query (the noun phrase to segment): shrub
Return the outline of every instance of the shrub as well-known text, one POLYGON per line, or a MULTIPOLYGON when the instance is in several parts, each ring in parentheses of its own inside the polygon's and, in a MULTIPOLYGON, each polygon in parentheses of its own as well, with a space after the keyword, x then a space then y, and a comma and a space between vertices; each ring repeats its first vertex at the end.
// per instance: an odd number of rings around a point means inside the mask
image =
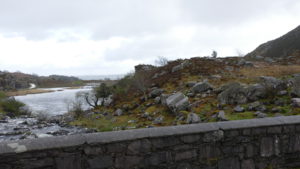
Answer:
POLYGON ((157 60, 155 60, 155 64, 158 66, 163 66, 167 65, 169 61, 168 60, 166 57, 162 56, 158 56, 157 60))
POLYGON ((24 114, 24 113, 21 108, 25 106, 25 104, 14 99, 5 99, 7 100, 2 100, 0 103, 0 107, 2 107, 2 110, 7 113, 8 113, 12 116, 17 116, 23 114, 24 114))
POLYGON ((0 91, 0 100, 2 100, 6 98, 7 97, 5 93, 0 91))

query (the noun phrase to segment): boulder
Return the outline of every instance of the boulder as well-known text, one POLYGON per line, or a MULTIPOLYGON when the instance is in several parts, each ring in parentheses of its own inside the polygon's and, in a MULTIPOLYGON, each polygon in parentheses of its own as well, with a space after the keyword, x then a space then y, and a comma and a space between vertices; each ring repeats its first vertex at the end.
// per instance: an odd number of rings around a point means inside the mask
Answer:
POLYGON ((249 101, 256 101, 262 98, 265 98, 267 96, 267 92, 265 87, 263 85, 259 84, 254 84, 247 87, 247 97, 249 101))
POLYGON ((192 87, 198 82, 194 81, 190 81, 186 83, 186 87, 192 87))
POLYGON ((234 110, 236 112, 244 112, 246 110, 244 108, 239 105, 235 107, 234 110))
POLYGON ((277 95, 282 96, 284 96, 288 94, 288 91, 286 90, 282 90, 283 91, 279 91, 277 94, 277 95))
POLYGON ((225 112, 223 111, 219 111, 217 114, 217 119, 221 121, 228 121, 228 120, 225 115, 225 112))
POLYGON ((254 111, 258 109, 261 105, 262 104, 258 101, 248 104, 248 110, 250 111, 254 111))
POLYGON ((159 104, 161 100, 161 98, 159 96, 154 99, 154 100, 156 104, 159 104))
POLYGON ((218 99, 219 103, 223 105, 226 104, 242 104, 247 103, 248 99, 247 98, 247 91, 245 87, 238 83, 230 83, 230 84, 223 87, 223 89, 221 88, 222 92, 218 95, 218 99))
POLYGON ((189 102, 188 97, 187 97, 180 92, 178 92, 174 94, 168 97, 167 97, 165 101, 161 100, 163 104, 164 102, 166 106, 174 113, 178 113, 178 112, 183 110, 187 110, 187 109, 189 106, 189 102))
POLYGON ((164 116, 160 116, 156 117, 153 121, 153 124, 162 124, 164 119, 164 116))
POLYGON ((120 116, 124 114, 124 113, 121 109, 117 109, 114 114, 116 116, 120 116))
POLYGON ((206 82, 199 82, 201 83, 197 83, 192 87, 191 91, 194 93, 200 93, 205 92, 209 90, 213 90, 213 87, 210 83, 206 82))
POLYGON ((172 73, 176 72, 184 68, 180 65, 176 65, 178 66, 174 66, 172 69, 172 73))
POLYGON ((200 117, 196 114, 194 113, 189 113, 187 117, 186 123, 191 124, 196 123, 200 123, 201 121, 200 117))
POLYGON ((152 90, 149 94, 150 99, 151 98, 154 98, 159 96, 165 91, 162 89, 156 88, 152 90))
POLYGON ((296 97, 300 97, 300 76, 298 75, 294 75, 294 77, 291 81, 292 84, 291 89, 292 87, 291 94, 292 96, 296 97))
POLYGON ((238 66, 242 66, 253 67, 254 65, 252 62, 248 61, 244 60, 246 59, 242 59, 240 60, 239 60, 237 64, 238 66))
POLYGON ((291 103, 293 107, 298 107, 299 109, 300 105, 300 98, 292 98, 291 101, 293 103, 291 103))
POLYGON ((113 96, 112 95, 110 96, 104 100, 104 106, 106 107, 110 106, 113 102, 113 98, 112 100, 113 96))
POLYGON ((254 113, 258 118, 263 118, 267 117, 267 114, 263 113, 259 111, 258 111, 254 113))
POLYGON ((260 79, 261 80, 260 84, 264 86, 268 91, 266 92, 276 92, 276 95, 278 91, 285 90, 287 89, 287 83, 285 81, 277 79, 273 77, 267 76, 261 76, 260 79))
POLYGON ((172 73, 175 72, 176 72, 183 69, 189 65, 190 65, 189 61, 185 60, 187 61, 182 62, 181 64, 177 65, 172 68, 172 73))
POLYGON ((162 94, 160 97, 161 104, 166 105, 166 101, 169 96, 172 96, 168 94, 162 94))

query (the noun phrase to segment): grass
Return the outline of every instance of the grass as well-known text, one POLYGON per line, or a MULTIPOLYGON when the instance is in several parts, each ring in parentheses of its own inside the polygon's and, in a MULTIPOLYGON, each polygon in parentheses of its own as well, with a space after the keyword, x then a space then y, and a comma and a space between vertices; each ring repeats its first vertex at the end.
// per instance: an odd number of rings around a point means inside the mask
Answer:
POLYGON ((8 96, 19 96, 31 94, 36 94, 45 93, 54 92, 53 90, 49 90, 37 89, 28 89, 24 90, 11 91, 4 93, 8 96))
POLYGON ((70 123, 71 125, 80 126, 97 129, 97 130, 102 132, 105 131, 111 131, 115 129, 113 128, 120 127, 131 127, 135 125, 127 122, 130 120, 138 120, 134 117, 133 117, 126 115, 121 116, 117 117, 113 117, 109 118, 105 117, 97 118, 100 116, 98 115, 94 115, 89 118, 80 118, 70 123))
POLYGON ((288 76, 296 73, 300 73, 300 65, 268 65, 266 66, 264 65, 258 68, 242 68, 239 73, 244 76, 248 77, 249 78, 254 78, 262 76, 270 76, 277 77, 288 76))
POLYGON ((255 116, 253 112, 247 112, 239 113, 235 113, 231 112, 233 113, 226 113, 226 118, 227 116, 228 120, 240 120, 247 119, 251 119, 255 118, 255 116))

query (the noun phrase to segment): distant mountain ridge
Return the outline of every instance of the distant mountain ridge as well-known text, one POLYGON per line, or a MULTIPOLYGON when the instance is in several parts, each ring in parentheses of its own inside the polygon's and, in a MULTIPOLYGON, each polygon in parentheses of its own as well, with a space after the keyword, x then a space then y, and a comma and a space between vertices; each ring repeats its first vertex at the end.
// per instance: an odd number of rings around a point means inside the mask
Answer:
POLYGON ((269 41, 257 47, 256 49, 245 56, 247 58, 257 58, 262 57, 267 58, 278 59, 282 59, 287 58, 291 56, 299 56, 300 54, 300 26, 298 26, 298 27, 294 29, 286 34, 274 40, 269 41))

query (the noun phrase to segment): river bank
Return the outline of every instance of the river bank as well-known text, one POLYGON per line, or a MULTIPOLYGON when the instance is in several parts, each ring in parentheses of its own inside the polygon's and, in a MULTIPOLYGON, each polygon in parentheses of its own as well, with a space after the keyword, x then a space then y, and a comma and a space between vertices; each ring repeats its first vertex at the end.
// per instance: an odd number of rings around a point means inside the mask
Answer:
POLYGON ((37 117, 27 116, 23 116, 16 118, 11 118, 7 116, 2 116, 0 119, 0 141, 13 140, 31 139, 35 138, 50 137, 56 136, 69 135, 95 132, 95 130, 80 127, 76 127, 68 125, 68 117, 70 121, 71 116, 54 116, 50 118, 46 119, 40 119, 37 117))
POLYGON ((5 92, 6 95, 9 96, 22 96, 30 94, 38 94, 45 93, 54 92, 54 90, 45 89, 41 89, 39 88, 37 89, 26 89, 22 90, 12 91, 5 92))
MULTIPOLYGON (((94 129, 89 129, 82 127, 78 127, 69 125, 69 122, 74 120, 72 116, 68 113, 72 104, 76 102, 76 94, 79 92, 88 92, 93 88, 90 86, 85 86, 83 87, 76 87, 68 88, 70 87, 52 88, 39 88, 33 89, 21 90, 14 92, 10 92, 6 93, 7 99, 15 100, 17 102, 23 103, 27 106, 21 108, 28 115, 21 115, 22 113, 15 115, 14 111, 10 111, 2 112, 0 108, 0 141, 7 140, 14 140, 27 139, 56 136, 77 134, 81 133, 85 133, 94 132, 94 129), (10 98, 10 96, 14 96, 10 98)), ((82 106, 83 110, 88 110, 89 106, 83 104, 82 106)))

